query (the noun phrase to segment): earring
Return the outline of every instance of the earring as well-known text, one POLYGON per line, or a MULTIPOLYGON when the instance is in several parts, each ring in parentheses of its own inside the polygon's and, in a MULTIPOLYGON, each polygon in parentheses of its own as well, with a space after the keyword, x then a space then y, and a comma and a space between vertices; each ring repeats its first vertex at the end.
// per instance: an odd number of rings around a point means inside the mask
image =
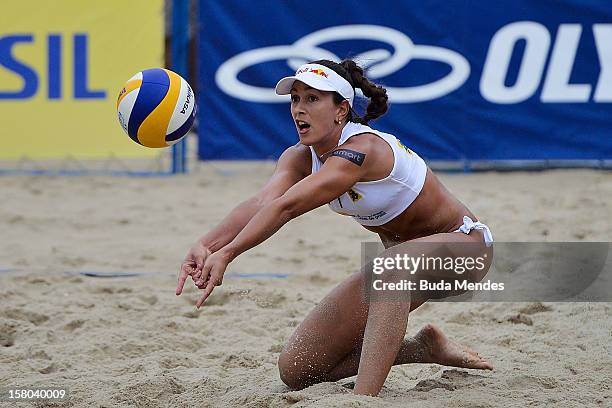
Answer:
POLYGON ((335 118, 334 123, 339 124, 341 123, 341 120, 340 119, 336 119, 335 118))

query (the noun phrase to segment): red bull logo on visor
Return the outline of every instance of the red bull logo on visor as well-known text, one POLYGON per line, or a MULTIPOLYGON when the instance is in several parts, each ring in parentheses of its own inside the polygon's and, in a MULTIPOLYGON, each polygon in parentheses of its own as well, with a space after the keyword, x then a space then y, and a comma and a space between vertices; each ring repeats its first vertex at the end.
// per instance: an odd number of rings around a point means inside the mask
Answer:
POLYGON ((319 69, 310 69, 310 72, 323 77, 328 78, 328 76, 323 70, 319 69))
POLYGON ((323 70, 319 69, 307 68, 297 70, 296 75, 302 74, 300 73, 310 72, 323 77, 328 78, 328 75, 323 70))

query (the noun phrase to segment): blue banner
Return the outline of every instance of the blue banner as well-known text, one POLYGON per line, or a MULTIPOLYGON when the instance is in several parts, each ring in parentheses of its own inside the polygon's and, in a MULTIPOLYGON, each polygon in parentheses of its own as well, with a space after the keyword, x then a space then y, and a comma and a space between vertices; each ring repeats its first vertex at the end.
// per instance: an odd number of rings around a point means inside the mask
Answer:
MULTIPOLYGON (((200 130, 199 157, 203 159, 254 159, 277 158, 285 148, 299 141, 290 115, 288 98, 274 95, 274 86, 281 77, 292 74, 301 63, 323 58, 338 60, 351 56, 367 69, 367 77, 389 89, 390 109, 384 117, 370 123, 372 127, 393 134, 427 160, 603 160, 612 158, 612 3, 608 0, 509 0, 486 2, 466 0, 398 1, 368 1, 336 0, 327 2, 266 0, 256 2, 200 0, 199 49, 200 130)), ((357 112, 363 112, 366 100, 357 100, 357 112)))

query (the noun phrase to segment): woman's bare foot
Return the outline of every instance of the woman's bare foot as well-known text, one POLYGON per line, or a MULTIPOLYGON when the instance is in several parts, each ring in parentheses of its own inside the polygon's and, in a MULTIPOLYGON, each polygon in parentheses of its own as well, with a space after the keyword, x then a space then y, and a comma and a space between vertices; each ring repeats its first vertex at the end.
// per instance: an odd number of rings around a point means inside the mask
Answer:
POLYGON ((461 344, 447 338, 439 328, 431 324, 427 324, 414 336, 414 340, 423 346, 423 362, 436 363, 441 365, 458 367, 476 369, 485 369, 492 370, 493 366, 476 352, 461 344))

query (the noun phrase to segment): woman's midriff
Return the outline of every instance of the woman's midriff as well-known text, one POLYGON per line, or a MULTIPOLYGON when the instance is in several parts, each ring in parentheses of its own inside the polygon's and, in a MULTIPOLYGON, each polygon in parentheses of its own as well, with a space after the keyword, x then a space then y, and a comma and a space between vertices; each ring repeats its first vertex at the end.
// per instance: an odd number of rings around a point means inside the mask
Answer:
POLYGON ((380 226, 363 226, 367 229, 390 239, 405 241, 438 233, 455 231, 462 223, 463 216, 466 215, 475 220, 477 219, 466 206, 458 200, 446 189, 429 168, 428 169, 424 186, 415 201, 398 216, 392 220, 380 226))

